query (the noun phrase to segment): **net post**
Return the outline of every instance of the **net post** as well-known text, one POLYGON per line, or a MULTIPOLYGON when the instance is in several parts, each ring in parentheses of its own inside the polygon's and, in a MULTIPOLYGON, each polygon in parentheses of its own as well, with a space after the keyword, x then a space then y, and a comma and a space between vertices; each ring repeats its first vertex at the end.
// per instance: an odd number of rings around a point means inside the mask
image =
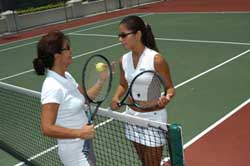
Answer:
POLYGON ((168 127, 169 146, 170 150, 171 164, 171 166, 184 166, 184 155, 183 146, 182 131, 182 127, 178 124, 170 124, 168 127))

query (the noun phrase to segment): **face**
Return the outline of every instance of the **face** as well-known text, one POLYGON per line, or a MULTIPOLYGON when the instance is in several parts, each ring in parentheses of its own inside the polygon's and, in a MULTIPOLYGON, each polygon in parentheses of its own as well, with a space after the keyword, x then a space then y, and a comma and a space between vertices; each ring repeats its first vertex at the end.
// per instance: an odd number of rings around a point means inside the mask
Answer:
POLYGON ((130 50, 134 50, 132 49, 136 46, 138 39, 137 33, 133 32, 133 31, 128 29, 125 24, 120 24, 119 29, 119 35, 118 33, 119 40, 122 44, 125 49, 130 50))
POLYGON ((60 66, 66 71, 68 67, 72 62, 72 51, 70 47, 68 42, 66 40, 63 45, 61 53, 56 57, 58 58, 56 58, 60 66))

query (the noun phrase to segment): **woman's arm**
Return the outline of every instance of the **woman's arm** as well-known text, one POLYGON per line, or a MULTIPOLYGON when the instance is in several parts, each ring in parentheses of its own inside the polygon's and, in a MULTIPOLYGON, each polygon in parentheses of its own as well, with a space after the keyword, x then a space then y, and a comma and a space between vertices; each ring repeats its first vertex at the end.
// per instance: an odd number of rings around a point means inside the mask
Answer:
POLYGON ((175 90, 171 77, 169 66, 166 60, 159 54, 158 53, 155 57, 154 62, 155 69, 165 80, 167 84, 167 99, 170 100, 171 98, 175 96, 175 90))
POLYGON ((120 77, 120 82, 116 91, 112 99, 111 108, 111 109, 115 110, 119 109, 118 105, 117 105, 120 101, 120 99, 125 93, 128 87, 127 80, 126 82, 124 71, 122 65, 122 59, 121 57, 119 61, 120 77))
POLYGON ((55 124, 59 106, 59 104, 55 103, 50 103, 46 104, 43 104, 42 106, 41 125, 43 134, 50 137, 57 138, 78 138, 89 139, 93 138, 94 134, 94 129, 93 125, 87 125, 83 126, 81 129, 71 129, 59 126, 55 124))

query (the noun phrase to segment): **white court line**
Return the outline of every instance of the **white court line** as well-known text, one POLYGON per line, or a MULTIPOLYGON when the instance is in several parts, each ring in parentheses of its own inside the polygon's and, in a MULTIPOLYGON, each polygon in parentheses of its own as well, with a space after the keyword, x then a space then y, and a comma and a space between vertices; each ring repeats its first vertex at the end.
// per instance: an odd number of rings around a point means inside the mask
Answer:
POLYGON ((234 42, 221 41, 217 41, 201 40, 196 40, 180 39, 176 39, 172 38, 174 39, 168 38, 155 38, 158 40, 174 41, 181 42, 186 42, 201 43, 205 43, 220 44, 225 44, 240 45, 249 45, 250 47, 250 43, 234 42))
POLYGON ((184 149, 185 149, 195 142, 209 132, 224 121, 237 112, 243 107, 249 103, 250 103, 250 99, 247 100, 238 106, 233 110, 219 120, 210 126, 205 130, 189 141, 184 145, 184 149))
MULTIPOLYGON (((117 20, 119 21, 114 21, 110 23, 100 25, 93 27, 88 28, 86 29, 75 31, 73 31, 72 33, 68 33, 71 34, 81 32, 82 32, 94 29, 103 27, 115 24, 119 23, 121 20, 117 20)), ((155 14, 153 13, 147 13, 149 14, 144 14, 139 17, 144 17, 149 16, 155 14)))
MULTIPOLYGON (((33 160, 51 151, 56 149, 57 147, 58 149, 58 145, 56 145, 48 149, 45 149, 47 150, 40 152, 42 153, 36 154, 37 155, 30 157, 32 158, 26 159, 29 161, 33 160)), ((25 164, 24 162, 18 162, 20 163, 13 165, 16 166, 21 166, 25 164)))
MULTIPOLYGON (((118 20, 120 21, 115 21, 108 23, 100 25, 98 25, 88 28, 84 29, 71 32, 65 34, 67 35, 71 35, 73 33, 82 32, 95 29, 107 26, 118 23, 122 20, 118 20)), ((0 49, 0 52, 2 52, 13 49, 18 48, 29 45, 37 43, 39 41, 35 41, 31 42, 15 46, 3 49, 0 49)), ((93 23, 82 25, 78 27, 75 27, 62 30, 64 31, 72 29, 77 29, 81 27, 85 27, 90 25, 99 23, 104 22, 104 21, 100 21, 102 22, 93 23)), ((38 35, 30 38, 16 41, 15 42, 19 42, 25 40, 31 39, 41 36, 45 35, 43 33, 42 35, 38 35)), ((125 17, 123 16, 118 16, 120 17, 117 17, 110 19, 105 20, 105 23, 107 21, 111 21, 117 19, 121 17, 125 17)), ((139 17, 144 17, 149 16, 154 14, 155 13, 151 13, 147 14, 144 14, 139 17)), ((9 42, 11 43, 1 44, 1 46, 13 43, 13 42, 9 42)))
POLYGON ((117 35, 113 35, 101 34, 89 34, 75 33, 76 32, 70 34, 72 35, 75 36, 73 35, 78 36, 84 36, 97 37, 107 37, 114 38, 118 38, 118 36, 117 35))
MULTIPOLYGON (((91 51, 81 54, 74 56, 71 58, 74 59, 79 58, 86 55, 94 53, 100 51, 114 47, 120 45, 120 43, 116 43, 116 44, 111 45, 98 49, 91 51)), ((16 74, 5 77, 0 79, 0 81, 2 81, 12 78, 25 74, 29 73, 34 71, 34 69, 29 69, 31 70, 27 70, 23 72, 16 74)))
MULTIPOLYGON (((180 14, 180 15, 187 14, 246 14, 250 13, 249 11, 218 11, 214 12, 167 12, 163 13, 165 12, 160 13, 162 12, 152 13, 153 14, 158 14, 165 15, 180 14)), ((116 17, 104 20, 105 21, 100 21, 92 23, 90 23, 86 24, 73 27, 64 29, 63 31, 74 29, 76 29, 87 26, 99 23, 106 21, 108 21, 116 19, 123 17, 125 16, 118 16, 120 17, 116 17)), ((40 34, 42 35, 38 35, 23 39, 11 42, 0 44, 0 46, 2 46, 10 44, 19 42, 32 39, 43 35, 45 34, 40 34)), ((141 13, 136 13, 139 14, 143 14, 141 13)), ((124 8, 125 10, 128 8, 124 8)))
POLYGON ((94 53, 100 51, 111 48, 116 46, 121 45, 121 43, 118 43, 104 47, 103 48, 92 51, 78 55, 73 57, 73 59, 75 59, 81 57, 85 55, 94 53))
MULTIPOLYGON (((46 154, 47 153, 48 153, 56 149, 57 147, 58 149, 58 145, 56 145, 52 146, 52 147, 41 152, 33 156, 26 160, 31 161, 46 154)), ((111 118, 107 120, 106 121, 99 124, 95 126, 95 129, 101 127, 110 122, 114 119, 112 118, 111 118)), ((20 162, 20 163, 13 165, 16 166, 21 166, 26 163, 23 162, 20 162)))
MULTIPOLYGON (((58 145, 56 145, 52 146, 52 147, 41 152, 33 156, 26 160, 31 161, 46 154, 47 153, 48 153, 56 149, 57 147, 58 149, 58 145)), ((110 122, 114 119, 112 118, 111 118, 107 120, 106 121, 99 124, 95 126, 95 129, 101 127, 110 122)), ((13 165, 16 166, 20 166, 26 163, 22 162, 20 162, 20 163, 13 165)))
POLYGON ((24 74, 29 73, 34 71, 34 69, 29 69, 31 70, 27 70, 23 72, 22 72, 12 75, 5 77, 0 79, 0 81, 2 81, 12 78, 17 77, 24 74))
MULTIPOLYGON (((30 158, 29 161, 34 159, 46 153, 55 149, 56 147, 57 149, 57 145, 54 146, 30 158)), ((185 83, 178 84, 176 87, 177 88, 184 85, 185 84, 207 73, 211 71, 210 70, 207 72, 203 72, 204 74, 199 74, 199 76, 197 75, 198 77, 196 77, 196 76, 186 81, 185 82, 185 83)), ((202 136, 198 137, 198 135, 196 139, 196 137, 184 145, 184 147, 187 147, 188 146, 194 142, 202 136)), ((229 62, 245 54, 250 51, 250 50, 248 50, 244 52, 233 58, 230 59, 233 59, 229 61, 229 62)), ((29 70, 21 73, 27 73, 35 70, 29 70)), ((15 166, 23 165, 25 163, 18 163, 20 164, 16 164, 15 166)), ((85 53, 83 54, 76 56, 79 57, 87 54, 89 53, 85 53)), ((228 45, 230 43, 231 44, 236 42, 227 42, 228 45)), ((217 65, 218 67, 216 68, 223 66, 224 64, 222 65, 217 65)), ((115 46, 121 44, 119 43, 115 44, 114 45, 115 46)), ((108 46, 109 48, 113 45, 109 46, 108 46)), ((95 51, 90 51, 93 52, 97 52, 95 51)), ((1 79, 0 79, 1 82, 3 80, 1 79)), ((216 69, 215 67, 213 70, 216 69)), ((226 62, 228 63, 227 60, 226 62)), ((226 64, 225 61, 224 63, 226 64)), ((16 76, 18 75, 17 73, 16 76)), ((69 34, 71 34, 70 32, 69 34)), ((116 35, 115 37, 117 37, 116 35)), ((172 38, 171 40, 173 40, 172 38)), ((211 42, 210 40, 209 42, 211 42)), ((248 42, 247 44, 249 44, 248 42)), ((232 112, 234 112, 233 110, 232 112)), ((202 135, 201 133, 200 135, 202 135)), ((248 101, 249 103, 249 100, 248 101)))
MULTIPOLYGON (((109 19, 107 19, 103 21, 94 22, 78 26, 76 26, 69 28, 64 29, 61 31, 68 31, 72 29, 77 29, 83 27, 83 28, 87 26, 90 26, 94 24, 98 24, 103 22, 110 21, 117 19, 121 17, 125 17, 123 16, 118 16, 120 17, 116 17, 109 19)), ((1 46, 7 45, 20 42, 27 40, 29 40, 33 39, 37 37, 43 36, 45 34, 39 34, 41 35, 37 35, 27 38, 15 41, 1 44, 0 45, 1 46)))
POLYGON ((175 88, 177 88, 186 84, 189 82, 191 82, 191 81, 196 79, 216 69, 223 66, 224 65, 244 55, 248 53, 249 51, 250 53, 250 49, 247 50, 239 54, 234 57, 229 59, 226 61, 224 61, 224 62, 217 65, 211 68, 210 69, 203 72, 183 82, 175 86, 175 88))
MULTIPOLYGON (((184 145, 184 149, 186 148, 196 141, 204 135, 211 130, 220 123, 222 122, 230 116, 232 115, 246 103, 250 101, 250 99, 249 99, 238 107, 233 111, 232 111, 227 115, 223 118, 211 126, 195 137, 188 142, 184 145)), ((230 59, 208 70, 204 72, 199 74, 194 77, 179 84, 175 86, 176 89, 192 81, 193 80, 198 78, 206 74, 211 71, 216 69, 232 61, 249 52, 250 52, 250 48, 249 50, 245 51, 238 55, 233 58, 230 59)), ((46 153, 51 151, 55 149, 59 145, 56 145, 52 147, 28 159, 29 161, 34 159, 45 154, 46 153)), ((112 118, 102 123, 95 127, 99 127, 113 120, 112 118)), ((20 163, 15 165, 15 166, 19 166, 23 164, 23 162, 20 163)))
POLYGON ((13 49, 18 48, 29 45, 37 43, 39 41, 35 41, 31 42, 23 44, 16 46, 10 47, 3 49, 0 50, 0 52, 2 52, 13 49))
MULTIPOLYGON (((232 61, 249 52, 250 50, 250 49, 249 49, 238 55, 237 55, 234 57, 208 70, 193 77, 176 86, 176 88, 180 86, 182 86, 182 84, 186 84, 186 83, 198 78, 205 74, 222 66, 232 61)), ((120 45, 120 43, 115 43, 117 44, 110 45, 97 50, 92 51, 78 55, 74 56, 73 59, 78 58, 85 55, 90 54, 113 47, 120 45)), ((8 76, 0 79, 0 81, 2 81, 18 76, 34 71, 34 69, 31 69, 20 73, 8 76)))
MULTIPOLYGON (((223 12, 177 12, 161 13, 157 13, 157 14, 171 15, 172 14, 239 14, 250 13, 250 12, 225 12, 221 11, 223 12)), ((101 25, 99 25, 85 29, 71 32, 67 33, 69 35, 76 32, 81 32, 98 28, 114 24, 120 22, 118 21, 113 21, 115 22, 108 23, 101 25)), ((16 48, 17 48, 29 45, 36 43, 38 42, 36 41, 34 42, 30 42, 25 44, 12 47, 11 47, 4 49, 0 50, 0 52, 6 51, 9 50, 16 48)), ((7 43, 3 44, 0 44, 0 46, 4 46, 5 45, 10 44, 27 40, 42 36, 45 34, 41 34, 43 35, 39 35, 24 39, 7 43)), ((105 21, 100 21, 102 22, 92 23, 87 24, 78 26, 65 29, 63 31, 71 30, 72 29, 76 29, 99 23, 100 23, 105 21)), ((120 16, 118 17, 117 17, 105 20, 106 21, 104 22, 113 20, 120 18, 125 16, 120 16)), ((143 17, 151 15, 156 14, 156 13, 149 13, 149 14, 142 15, 139 17, 143 17)), ((242 43, 242 45, 247 45, 250 43, 242 43)), ((169 39, 172 40, 177 40, 175 39, 169 39)), ((182 40, 181 38, 180 40, 182 40)))
MULTIPOLYGON (((237 112, 243 107, 249 103, 250 103, 250 99, 247 100, 238 106, 233 110, 216 122, 212 125, 210 126, 205 130, 189 141, 184 145, 184 149, 188 148, 189 146, 198 140, 213 129, 220 124, 237 112)), ((41 152, 41 153, 35 155, 28 159, 28 161, 34 160, 35 159, 49 152, 58 148, 58 145, 56 145, 46 150, 41 152)), ((112 118, 110 118, 110 119, 94 127, 96 128, 100 127, 108 123, 114 119, 112 118)), ((24 164, 24 162, 21 162, 15 165, 13 166, 20 166, 24 164)))
MULTIPOLYGON (((197 40, 185 39, 169 38, 157 38, 157 37, 154 39, 161 41, 168 41, 185 42, 199 43, 203 43, 220 44, 224 44, 241 45, 246 45, 250 46, 250 43, 234 42, 221 41, 217 41, 201 40, 197 40)), ((85 34, 77 33, 73 32, 75 33, 71 33, 71 35, 85 36, 102 37, 118 38, 118 36, 117 35, 113 35, 97 34, 85 34)))

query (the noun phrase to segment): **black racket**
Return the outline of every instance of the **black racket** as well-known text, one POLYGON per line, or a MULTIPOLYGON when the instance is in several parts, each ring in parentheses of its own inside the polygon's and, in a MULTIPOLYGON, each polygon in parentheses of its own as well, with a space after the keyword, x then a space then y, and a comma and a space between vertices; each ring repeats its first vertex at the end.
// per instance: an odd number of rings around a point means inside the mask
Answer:
POLYGON ((155 110, 159 108, 158 101, 159 103, 159 98, 162 96, 166 96, 167 92, 167 86, 165 81, 160 75, 160 74, 155 71, 151 70, 145 70, 135 76, 131 82, 127 91, 127 92, 121 101, 118 105, 119 107, 123 105, 135 106, 136 107, 143 110, 155 110))
POLYGON ((100 106, 104 101, 107 97, 111 89, 112 75, 112 67, 109 61, 106 57, 102 55, 97 54, 92 56, 86 61, 86 62, 83 68, 82 75, 82 85, 84 92, 84 94, 88 108, 87 107, 88 124, 92 124, 92 120, 93 120, 100 106), (106 79, 103 80, 104 76, 106 79))
MULTIPOLYGON (((92 124, 92 122, 100 106, 108 96, 109 93, 111 89, 112 75, 112 68, 110 63, 106 57, 102 55, 97 54, 92 56, 88 59, 84 65, 82 72, 82 85, 86 102, 87 108, 86 112, 88 119, 88 125, 92 124), (103 80, 102 78, 107 78, 103 80)), ((86 139, 83 146, 83 152, 85 155, 90 165, 96 165, 96 159, 93 147, 93 143, 92 139, 86 139)))

